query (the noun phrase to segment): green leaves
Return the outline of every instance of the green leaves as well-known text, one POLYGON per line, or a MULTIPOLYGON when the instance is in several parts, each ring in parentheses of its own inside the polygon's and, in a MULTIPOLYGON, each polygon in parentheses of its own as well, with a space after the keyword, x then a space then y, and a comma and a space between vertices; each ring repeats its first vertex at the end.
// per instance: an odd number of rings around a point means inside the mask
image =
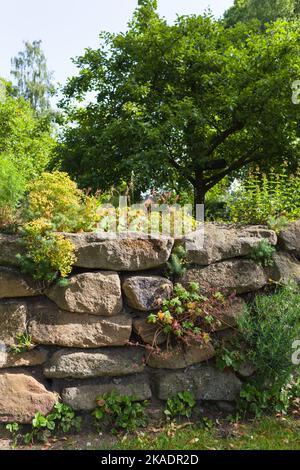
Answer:
POLYGON ((285 159, 292 161, 297 159, 298 111, 291 99, 291 81, 300 77, 300 35, 298 22, 278 22, 264 31, 256 23, 226 28, 219 22, 208 16, 179 17, 174 25, 169 25, 155 13, 152 2, 145 2, 135 14, 134 19, 126 33, 103 35, 99 50, 87 50, 84 56, 77 59, 79 75, 70 80, 64 92, 66 98, 63 105, 73 125, 65 129, 63 144, 60 150, 60 162, 82 185, 105 190, 125 179, 128 183, 134 177, 135 193, 137 197, 151 187, 188 191, 197 190, 198 202, 203 202, 203 195, 225 177, 235 175, 254 162, 270 166, 285 159), (87 91, 96 95, 92 103, 78 109, 77 102, 87 98, 87 91))
POLYGON ((145 414, 145 409, 147 405, 147 401, 141 402, 137 402, 134 397, 125 395, 119 395, 116 391, 112 391, 101 396, 96 399, 97 405, 96 409, 92 413, 95 419, 96 426, 99 427, 100 423, 109 425, 113 433, 117 433, 119 431, 134 431, 139 427, 144 427, 147 422, 147 418, 145 414))
POLYGON ((183 391, 185 392, 180 392, 174 397, 168 399, 164 413, 167 418, 174 418, 181 417, 190 418, 192 414, 194 408, 196 404, 196 401, 193 393, 188 391, 183 391))

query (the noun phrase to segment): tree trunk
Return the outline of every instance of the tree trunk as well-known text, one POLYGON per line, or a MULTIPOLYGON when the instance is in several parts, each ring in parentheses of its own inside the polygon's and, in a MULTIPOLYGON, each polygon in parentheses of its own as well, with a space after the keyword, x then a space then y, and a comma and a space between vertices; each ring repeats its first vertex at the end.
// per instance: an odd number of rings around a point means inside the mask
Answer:
POLYGON ((201 210, 197 210, 197 206, 204 205, 205 203, 205 197, 207 190, 204 183, 202 179, 197 178, 196 183, 194 187, 194 216, 201 213, 201 210))

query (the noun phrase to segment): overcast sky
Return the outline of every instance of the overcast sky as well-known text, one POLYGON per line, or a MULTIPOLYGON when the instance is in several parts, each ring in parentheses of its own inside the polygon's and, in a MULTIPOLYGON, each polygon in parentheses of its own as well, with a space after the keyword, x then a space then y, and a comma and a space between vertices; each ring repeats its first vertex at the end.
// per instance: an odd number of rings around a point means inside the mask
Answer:
MULTIPOLYGON (((71 62, 70 58, 81 54, 86 47, 97 47, 99 32, 103 30, 114 32, 124 30, 137 4, 137 0, 0 0, 0 42, 1 46, 0 63, 0 76, 10 79, 10 61, 23 47, 23 40, 32 41, 40 38, 43 43, 43 48, 47 57, 49 69, 53 71, 55 80, 63 84, 68 76, 73 75, 76 70, 71 62)), ((232 4, 234 0, 158 0, 160 13, 172 22, 177 14, 201 13, 209 6, 217 18, 232 4)))

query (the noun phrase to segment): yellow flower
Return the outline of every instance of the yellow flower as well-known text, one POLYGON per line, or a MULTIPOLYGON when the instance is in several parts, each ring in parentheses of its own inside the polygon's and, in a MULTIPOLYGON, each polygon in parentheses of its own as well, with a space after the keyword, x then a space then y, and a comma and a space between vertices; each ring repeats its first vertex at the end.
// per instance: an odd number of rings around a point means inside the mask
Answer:
POLYGON ((164 320, 165 314, 161 311, 160 311, 157 316, 158 316, 158 319, 162 321, 164 320))

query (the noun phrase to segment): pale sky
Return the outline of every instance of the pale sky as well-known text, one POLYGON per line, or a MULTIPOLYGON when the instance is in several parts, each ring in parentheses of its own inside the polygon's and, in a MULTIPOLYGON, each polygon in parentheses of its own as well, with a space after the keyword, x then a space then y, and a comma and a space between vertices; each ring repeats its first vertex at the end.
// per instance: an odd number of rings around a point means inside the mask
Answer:
MULTIPOLYGON (((96 48, 98 44, 98 33, 103 30, 117 32, 126 29, 126 25, 137 5, 137 0, 0 0, 0 76, 10 79, 10 61, 23 47, 23 40, 31 41, 41 39, 43 43, 43 48, 48 61, 48 68, 54 72, 55 81, 65 84, 66 78, 75 74, 76 69, 69 58, 81 55, 86 47, 96 48)), ((171 21, 179 14, 199 14, 209 7, 216 17, 220 17, 226 9, 233 4, 233 0, 158 0, 160 13, 171 21)))

